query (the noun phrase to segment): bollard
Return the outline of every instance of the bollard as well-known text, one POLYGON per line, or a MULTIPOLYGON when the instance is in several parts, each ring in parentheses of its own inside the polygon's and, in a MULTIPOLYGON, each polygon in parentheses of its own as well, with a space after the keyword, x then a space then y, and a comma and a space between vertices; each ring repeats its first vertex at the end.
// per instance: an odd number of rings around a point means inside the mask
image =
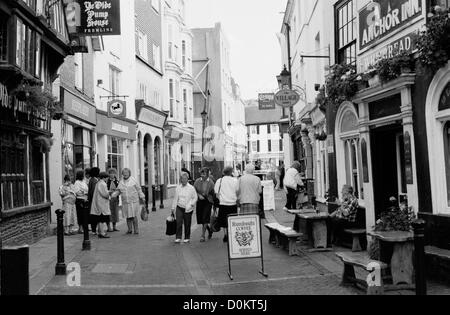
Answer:
POLYGON ((155 212, 156 212, 156 189, 155 185, 152 185, 152 211, 155 212))
POLYGON ((57 210, 56 212, 57 218, 57 263, 55 269, 55 273, 57 276, 66 275, 66 265, 64 261, 64 228, 63 224, 65 211, 61 210, 57 210))
POLYGON ((427 295, 426 279, 425 268, 425 254, 424 250, 425 242, 425 221, 420 219, 413 221, 412 225, 414 230, 415 264, 415 275, 416 295, 427 295))
POLYGON ((163 189, 164 185, 160 185, 160 209, 164 209, 163 196, 163 189))
POLYGON ((2 264, 1 269, 1 296, 24 296, 29 295, 29 246, 22 246, 20 247, 6 247, 1 250, 1 260, 2 264))
POLYGON ((83 205, 83 239, 82 250, 85 251, 90 251, 91 249, 91 243, 89 235, 89 218, 90 210, 88 206, 88 202, 86 200, 83 205))

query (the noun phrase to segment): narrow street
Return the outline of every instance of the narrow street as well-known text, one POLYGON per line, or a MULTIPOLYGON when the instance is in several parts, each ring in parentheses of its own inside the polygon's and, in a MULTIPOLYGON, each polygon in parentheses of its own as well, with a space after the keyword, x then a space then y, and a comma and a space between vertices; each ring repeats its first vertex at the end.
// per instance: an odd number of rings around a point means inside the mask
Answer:
MULTIPOLYGON (((67 287, 66 277, 55 277, 36 293, 41 295, 68 294, 96 295, 115 294, 125 295, 129 294, 188 295, 265 295, 356 294, 361 293, 353 288, 339 287, 341 270, 337 263, 323 254, 314 254, 322 256, 319 264, 310 255, 302 254, 292 257, 285 251, 268 244, 268 232, 263 228, 263 242, 265 270, 270 275, 267 280, 258 273, 260 269, 260 260, 232 261, 233 282, 228 278, 227 245, 222 241, 223 233, 214 234, 213 239, 204 243, 199 242, 201 231, 194 223, 191 244, 175 244, 173 238, 165 236, 165 220, 169 213, 167 209, 159 210, 151 213, 149 222, 140 224, 140 236, 125 236, 123 224, 120 232, 111 233, 111 239, 103 240, 92 238, 92 250, 88 252, 81 252, 65 264, 77 261, 81 266, 81 287, 67 287)), ((280 222, 289 223, 290 217, 279 210, 274 214, 280 222)), ((69 237, 70 245, 80 249, 82 238, 78 236, 69 237)), ((282 210, 283 194, 277 192, 277 207, 282 210)), ((267 213, 267 220, 273 220, 272 213, 267 213)))

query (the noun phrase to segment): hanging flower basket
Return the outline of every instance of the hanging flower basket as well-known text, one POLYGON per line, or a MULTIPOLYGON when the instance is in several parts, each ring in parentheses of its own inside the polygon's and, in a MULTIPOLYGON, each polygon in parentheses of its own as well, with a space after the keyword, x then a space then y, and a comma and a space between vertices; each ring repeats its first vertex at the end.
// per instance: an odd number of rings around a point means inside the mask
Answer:
POLYGON ((41 151, 43 153, 49 153, 51 150, 52 145, 53 147, 54 140, 51 138, 44 136, 39 136, 34 139, 34 140, 36 144, 40 145, 41 151))
POLYGON ((12 96, 17 98, 19 101, 26 102, 28 106, 36 110, 37 114, 48 113, 52 116, 57 109, 59 105, 54 96, 48 91, 44 89, 39 85, 33 85, 26 82, 21 82, 11 93, 12 96))
POLYGON ((351 101, 353 97, 354 97, 358 90, 358 84, 356 80, 357 77, 356 72, 356 67, 353 65, 337 64, 333 66, 332 65, 330 74, 327 78, 326 84, 327 98, 327 104, 334 105, 336 109, 342 103, 345 101, 351 101))
POLYGON ((419 53, 419 62, 422 67, 430 69, 435 72, 446 65, 450 58, 450 9, 445 9, 438 6, 434 6, 429 14, 429 20, 426 27, 426 30, 422 31, 419 36, 417 45, 419 53))

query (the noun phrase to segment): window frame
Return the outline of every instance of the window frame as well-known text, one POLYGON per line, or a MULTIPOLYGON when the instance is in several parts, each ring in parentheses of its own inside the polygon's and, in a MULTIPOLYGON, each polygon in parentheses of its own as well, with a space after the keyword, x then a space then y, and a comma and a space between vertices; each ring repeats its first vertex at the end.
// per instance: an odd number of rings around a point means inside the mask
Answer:
MULTIPOLYGON (((357 52, 357 18, 356 5, 355 0, 343 0, 335 4, 334 12, 335 22, 335 59, 338 64, 352 64, 356 65, 357 59, 356 50, 357 52), (353 39, 344 41, 346 43, 341 46, 341 30, 347 29, 347 37, 349 34, 348 27, 351 23, 353 39), (341 25, 340 20, 340 11, 345 7, 347 7, 346 22, 341 25), (348 6, 351 2, 353 11, 352 20, 348 20, 348 6), (350 56, 351 62, 347 62, 344 54, 349 48, 351 52, 350 56)), ((342 20, 344 17, 342 15, 342 20)))

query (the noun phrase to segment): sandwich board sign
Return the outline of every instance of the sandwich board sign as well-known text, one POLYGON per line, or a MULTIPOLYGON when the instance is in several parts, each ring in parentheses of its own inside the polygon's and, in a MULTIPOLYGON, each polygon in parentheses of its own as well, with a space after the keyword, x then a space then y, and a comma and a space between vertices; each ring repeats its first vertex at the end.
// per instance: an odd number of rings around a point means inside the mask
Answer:
POLYGON ((231 280, 234 280, 231 272, 231 260, 250 259, 261 258, 261 263, 262 269, 259 273, 266 277, 269 277, 264 271, 263 254, 261 228, 261 221, 259 215, 255 214, 256 215, 232 215, 228 216, 228 235, 229 239, 228 244, 228 254, 229 270, 228 274, 231 280))

